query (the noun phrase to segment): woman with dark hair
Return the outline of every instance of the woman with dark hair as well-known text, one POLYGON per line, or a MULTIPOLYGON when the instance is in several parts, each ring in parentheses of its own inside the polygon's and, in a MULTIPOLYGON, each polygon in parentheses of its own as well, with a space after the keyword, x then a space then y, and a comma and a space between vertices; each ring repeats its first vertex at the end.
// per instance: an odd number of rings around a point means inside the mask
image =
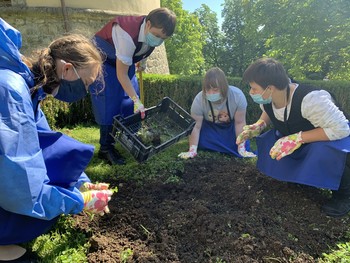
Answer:
POLYGON ((350 136, 349 121, 342 110, 338 107, 334 99, 329 92, 316 87, 291 83, 285 70, 281 63, 271 58, 262 58, 251 64, 244 73, 243 78, 250 86, 250 95, 255 102, 261 105, 262 113, 258 121, 254 124, 245 126, 242 133, 237 137, 237 144, 249 138, 257 137, 258 156, 257 167, 263 173, 279 180, 303 184, 332 190, 332 197, 329 202, 322 206, 322 211, 330 216, 345 216, 350 210, 350 136), (273 129, 259 136, 268 124, 273 124, 273 129))

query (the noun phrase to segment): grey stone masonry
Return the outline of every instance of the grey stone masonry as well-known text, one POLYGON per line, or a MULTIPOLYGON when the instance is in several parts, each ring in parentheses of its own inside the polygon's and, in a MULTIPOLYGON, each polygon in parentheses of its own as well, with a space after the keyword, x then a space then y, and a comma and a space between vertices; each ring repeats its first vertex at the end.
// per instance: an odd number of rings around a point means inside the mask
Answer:
MULTIPOLYGON (((88 37, 92 37, 95 32, 96 32, 118 13, 105 11, 88 9, 82 9, 66 8, 65 12, 67 15, 65 20, 62 8, 42 7, 26 7, 25 1, 19 0, 14 1, 0 1, 0 17, 19 30, 22 34, 22 45, 21 54, 28 55, 32 50, 46 47, 55 38, 68 32, 76 33, 80 33, 88 37)), ((159 47, 157 47, 147 61, 146 73, 169 74, 168 63, 164 43, 159 47)))

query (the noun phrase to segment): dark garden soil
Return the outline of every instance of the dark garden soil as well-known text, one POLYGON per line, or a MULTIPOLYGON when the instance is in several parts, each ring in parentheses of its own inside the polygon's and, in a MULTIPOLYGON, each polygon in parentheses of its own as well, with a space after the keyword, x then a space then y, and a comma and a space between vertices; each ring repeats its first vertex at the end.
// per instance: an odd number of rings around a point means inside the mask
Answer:
POLYGON ((138 185, 129 182, 111 181, 112 186, 119 186, 119 192, 113 196, 109 206, 111 213, 101 217, 96 217, 92 223, 86 216, 78 216, 78 228, 90 234, 91 247, 88 256, 89 262, 178 262, 185 263, 262 262, 317 262, 316 258, 336 247, 336 243, 344 241, 349 221, 348 217, 337 219, 327 217, 320 212, 320 207, 328 198, 325 193, 315 188, 277 181, 261 174, 253 166, 226 157, 222 160, 211 161, 197 157, 186 162, 185 171, 177 176, 183 180, 179 183, 165 183, 161 181, 155 181, 138 185))

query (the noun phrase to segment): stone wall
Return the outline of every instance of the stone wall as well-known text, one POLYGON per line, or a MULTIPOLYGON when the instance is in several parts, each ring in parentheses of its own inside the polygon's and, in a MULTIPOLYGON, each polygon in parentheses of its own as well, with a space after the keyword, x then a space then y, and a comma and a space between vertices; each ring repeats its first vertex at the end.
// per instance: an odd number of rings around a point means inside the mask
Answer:
MULTIPOLYGON (((24 55, 28 55, 32 50, 45 47, 55 38, 67 32, 80 33, 90 37, 111 19, 121 12, 99 10, 95 9, 72 8, 67 6, 63 9, 62 7, 28 7, 26 1, 22 0, 10 1, 2 1, 0 3, 0 17, 19 30, 22 34, 23 43, 21 51, 24 55)), ((148 59, 146 72, 150 73, 169 74, 168 63, 164 44, 154 50, 148 59)), ((83 4, 86 1, 78 1, 83 4)), ((129 10, 130 14, 134 14, 129 10)))

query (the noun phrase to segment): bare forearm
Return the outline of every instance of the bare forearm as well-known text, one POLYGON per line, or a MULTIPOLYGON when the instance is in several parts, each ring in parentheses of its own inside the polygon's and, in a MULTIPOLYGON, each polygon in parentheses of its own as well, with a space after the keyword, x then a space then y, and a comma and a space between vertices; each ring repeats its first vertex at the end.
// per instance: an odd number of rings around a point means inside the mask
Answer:
POLYGON ((270 123, 270 119, 267 114, 266 112, 263 112, 260 117, 260 119, 262 119, 265 123, 267 127, 270 123))
MULTIPOLYGON (((246 112, 245 110, 243 111, 237 111, 234 116, 235 123, 234 121, 235 129, 236 137, 241 133, 242 133, 243 129, 243 128, 246 124, 246 112)), ((237 139, 236 138, 232 138, 235 139, 237 139)))
POLYGON ((193 129, 191 134, 189 138, 189 146, 194 145, 198 146, 199 139, 200 133, 200 129, 199 129, 195 127, 193 128, 195 129, 193 129))
POLYGON ((128 75, 129 66, 125 64, 121 61, 117 59, 116 66, 116 74, 118 79, 124 90, 130 98, 132 98, 137 95, 131 82, 128 75))
POLYGON ((137 96, 137 95, 128 76, 129 75, 118 75, 118 79, 124 90, 130 98, 137 96))
POLYGON ((304 143, 310 143, 320 141, 329 141, 329 139, 326 134, 322 128, 318 128, 308 131, 306 131, 302 132, 301 136, 304 143))
MULTIPOLYGON (((241 123, 235 123, 235 128, 236 138, 243 130, 243 126, 246 124, 243 122, 241 123)), ((234 139, 236 139, 235 137, 234 139)))

